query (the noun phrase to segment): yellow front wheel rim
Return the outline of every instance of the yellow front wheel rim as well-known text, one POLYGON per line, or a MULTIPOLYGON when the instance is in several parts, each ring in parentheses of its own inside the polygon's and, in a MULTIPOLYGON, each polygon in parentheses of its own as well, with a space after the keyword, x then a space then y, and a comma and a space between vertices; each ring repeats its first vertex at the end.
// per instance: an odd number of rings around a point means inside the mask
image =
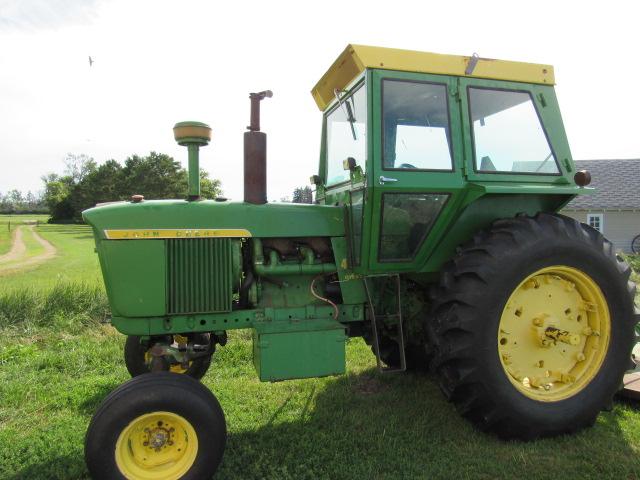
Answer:
POLYGON ((503 368, 511 383, 524 395, 535 400, 550 402, 558 401, 574 396, 588 386, 600 370, 608 349, 611 332, 610 312, 604 294, 592 278, 580 270, 567 266, 551 266, 537 271, 525 278, 510 295, 501 315, 498 332, 498 353, 503 368))
POLYGON ((170 412, 159 411, 137 417, 121 432, 117 440, 115 450, 115 458, 118 469, 128 480, 171 480, 178 479, 187 473, 194 463, 197 455, 198 447, 198 440, 195 430, 189 422, 181 416, 170 412))

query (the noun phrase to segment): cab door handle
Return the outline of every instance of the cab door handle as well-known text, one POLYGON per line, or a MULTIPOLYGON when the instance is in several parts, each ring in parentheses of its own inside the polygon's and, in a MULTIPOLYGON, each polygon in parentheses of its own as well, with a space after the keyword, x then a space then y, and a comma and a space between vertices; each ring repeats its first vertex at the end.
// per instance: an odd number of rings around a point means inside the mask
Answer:
POLYGON ((386 176, 380 176, 379 179, 379 184, 382 185, 383 185, 388 182, 396 182, 399 180, 395 178, 384 177, 386 176))

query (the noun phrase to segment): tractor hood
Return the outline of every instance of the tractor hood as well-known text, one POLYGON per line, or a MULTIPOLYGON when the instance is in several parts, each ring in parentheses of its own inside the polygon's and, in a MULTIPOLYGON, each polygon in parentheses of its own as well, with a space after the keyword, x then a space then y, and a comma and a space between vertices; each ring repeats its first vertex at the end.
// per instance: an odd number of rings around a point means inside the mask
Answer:
POLYGON ((94 228, 96 239, 118 239, 142 237, 150 238, 207 237, 223 236, 230 237, 255 237, 344 236, 344 215, 341 207, 320 205, 281 203, 271 203, 256 205, 251 203, 207 200, 198 201, 172 200, 152 200, 137 202, 120 202, 94 207, 83 212, 83 219, 94 228))

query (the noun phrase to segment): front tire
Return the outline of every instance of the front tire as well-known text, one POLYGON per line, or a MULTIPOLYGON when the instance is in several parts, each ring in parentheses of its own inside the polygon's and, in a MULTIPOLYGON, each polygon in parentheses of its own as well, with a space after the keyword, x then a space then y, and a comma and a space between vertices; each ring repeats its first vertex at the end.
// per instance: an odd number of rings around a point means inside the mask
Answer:
POLYGON ((629 363, 635 319, 633 298, 636 286, 629 282, 630 267, 616 257, 612 245, 596 230, 561 215, 539 214, 534 218, 523 216, 495 222, 489 231, 480 233, 461 249, 444 269, 437 289, 428 331, 435 355, 432 366, 438 375, 441 388, 462 414, 482 429, 494 432, 503 437, 527 439, 573 432, 592 424, 600 411, 610 405, 629 363))
POLYGON ((105 399, 92 419, 85 438, 85 460, 92 479, 133 479, 197 480, 212 478, 221 461, 226 441, 226 427, 223 412, 215 396, 198 381, 187 376, 165 372, 143 375, 130 380, 119 387, 105 399))

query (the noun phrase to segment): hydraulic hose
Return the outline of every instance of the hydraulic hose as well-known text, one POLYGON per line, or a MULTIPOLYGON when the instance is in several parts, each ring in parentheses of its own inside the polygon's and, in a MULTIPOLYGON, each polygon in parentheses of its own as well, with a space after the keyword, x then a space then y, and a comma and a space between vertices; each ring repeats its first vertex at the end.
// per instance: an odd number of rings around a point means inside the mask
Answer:
POLYGON ((315 292, 314 287, 316 281, 319 278, 324 276, 324 274, 320 274, 315 277, 314 278, 311 283, 310 287, 310 291, 313 296, 319 300, 320 300, 327 303, 333 307, 334 311, 334 319, 336 320, 338 319, 339 311, 337 305, 333 302, 327 298, 323 297, 322 297, 315 292))

